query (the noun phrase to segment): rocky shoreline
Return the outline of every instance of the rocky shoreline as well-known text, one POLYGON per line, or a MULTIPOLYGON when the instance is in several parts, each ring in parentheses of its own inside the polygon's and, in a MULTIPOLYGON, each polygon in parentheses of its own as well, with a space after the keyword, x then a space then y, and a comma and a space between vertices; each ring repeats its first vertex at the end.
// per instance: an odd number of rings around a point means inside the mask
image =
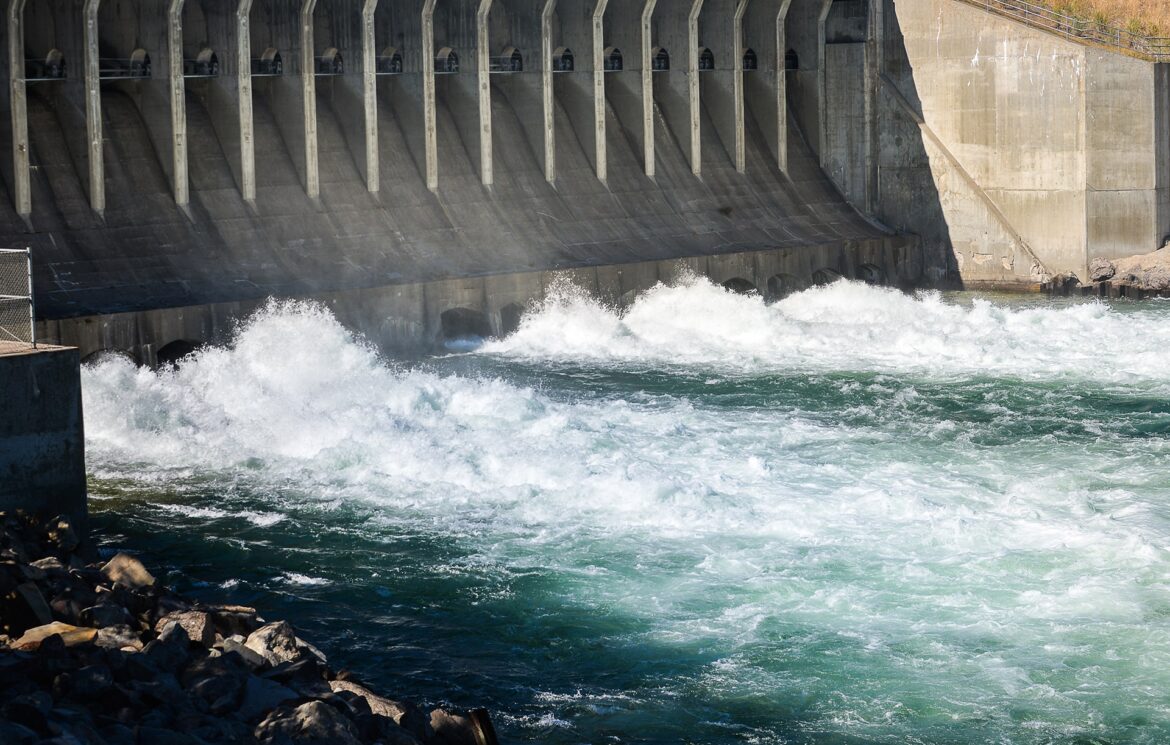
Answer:
POLYGON ((466 713, 437 709, 428 714, 412 704, 378 695, 345 671, 333 672, 325 656, 284 621, 267 622, 251 607, 200 604, 163 587, 137 559, 123 553, 101 563, 64 517, 43 521, 26 513, 0 513, 0 744, 52 743, 60 745, 155 745, 215 743, 260 743, 264 745, 349 745, 381 743, 388 745, 497 745, 489 714, 480 708, 466 713))

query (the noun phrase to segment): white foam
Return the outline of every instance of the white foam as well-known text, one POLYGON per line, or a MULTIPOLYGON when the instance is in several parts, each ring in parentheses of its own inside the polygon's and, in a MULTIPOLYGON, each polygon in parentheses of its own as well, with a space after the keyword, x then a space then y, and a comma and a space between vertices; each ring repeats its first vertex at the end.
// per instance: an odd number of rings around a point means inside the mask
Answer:
MULTIPOLYGON (((1002 444, 984 444, 1000 424, 921 415, 917 378, 1099 379, 1102 385, 1156 388, 1170 381, 1170 326, 1153 311, 1120 312, 1098 305, 1018 310, 977 301, 968 308, 849 283, 813 290, 771 306, 698 281, 648 292, 624 315, 564 292, 525 319, 518 335, 482 348, 495 358, 699 369, 693 380, 744 372, 866 370, 881 376, 837 388, 849 405, 887 407, 885 419, 854 410, 821 417, 793 408, 716 405, 663 394, 646 400, 583 395, 571 398, 504 382, 393 367, 316 306, 275 303, 244 326, 230 346, 201 351, 176 371, 154 373, 111 358, 83 372, 90 468, 120 482, 159 484, 167 473, 196 474, 210 489, 245 484, 264 507, 165 507, 199 520, 241 517, 270 528, 307 501, 326 509, 357 502, 375 514, 370 526, 437 535, 461 547, 460 560, 427 569, 436 575, 538 570, 566 580, 574 603, 645 621, 652 644, 769 645, 780 627, 793 644, 842 646, 892 681, 911 667, 923 687, 950 690, 957 710, 1004 709, 1016 696, 1042 708, 1048 681, 1031 681, 1029 671, 1061 666, 1064 647, 1108 648, 1119 661, 1100 661, 1104 683, 1137 700, 1170 687, 1170 638, 1163 620, 1170 545, 1160 439, 1104 437, 1074 441, 1024 433, 1002 444)), ((716 666, 701 685, 816 686, 833 678, 812 668, 792 679, 735 656, 733 676, 716 666)), ((843 702, 834 714, 877 726, 897 707, 899 692, 886 690, 869 701, 843 702)), ((330 581, 289 571, 282 580, 294 586, 330 581)), ((1009 401, 990 401, 1006 416, 1027 415, 1009 401)), ((505 582, 483 592, 506 598, 513 589, 505 582)), ((1069 684, 1064 699, 1087 696, 1069 684)))
POLYGON ((1170 328, 1160 310, 1121 312, 1103 303, 1088 302, 1049 307, 1011 308, 978 298, 967 307, 948 302, 936 291, 913 295, 845 280, 795 294, 769 306, 758 296, 737 295, 703 279, 692 279, 672 286, 660 285, 644 293, 624 313, 606 307, 571 286, 562 285, 522 321, 517 334, 483 345, 480 352, 529 359, 699 365, 747 372, 804 371, 870 371, 938 377, 1006 376, 1022 379, 1090 378, 1106 383, 1170 382, 1170 328))

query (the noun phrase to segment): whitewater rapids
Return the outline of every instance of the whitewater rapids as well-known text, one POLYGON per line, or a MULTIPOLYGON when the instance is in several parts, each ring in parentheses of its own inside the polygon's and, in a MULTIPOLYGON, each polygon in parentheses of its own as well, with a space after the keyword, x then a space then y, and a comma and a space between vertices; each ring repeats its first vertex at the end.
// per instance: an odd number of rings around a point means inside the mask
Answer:
POLYGON ((1170 480, 1166 476, 1170 411, 1170 303, 1065 302, 902 293, 846 281, 769 303, 693 280, 654 288, 621 313, 564 287, 527 313, 517 333, 459 354, 408 364, 387 360, 314 304, 274 303, 245 323, 229 346, 201 350, 177 369, 152 372, 113 357, 83 370, 91 490, 111 543, 124 538, 184 557, 219 595, 284 603, 281 613, 308 626, 341 616, 360 629, 335 654, 382 682, 439 696, 455 688, 500 712, 508 740, 542 742, 1069 742, 1164 742, 1170 734, 1170 480))

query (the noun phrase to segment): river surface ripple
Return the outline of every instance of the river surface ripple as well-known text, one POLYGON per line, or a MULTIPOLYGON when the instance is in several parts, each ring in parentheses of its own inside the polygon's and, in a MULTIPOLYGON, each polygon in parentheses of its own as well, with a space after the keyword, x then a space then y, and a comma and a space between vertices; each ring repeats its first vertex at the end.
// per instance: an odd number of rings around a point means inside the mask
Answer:
POLYGON ((128 546, 167 571, 166 581, 204 598, 260 606, 269 617, 290 619, 331 658, 385 691, 424 704, 487 705, 507 742, 559 743, 1166 743, 1170 736, 1170 303, 1097 302, 925 293, 913 296, 844 281, 769 304, 696 280, 649 291, 623 314, 560 288, 508 338, 421 361, 386 360, 315 305, 276 302, 242 326, 230 346, 202 350, 175 370, 153 373, 113 357, 84 368, 83 385, 94 522, 107 551, 128 546))

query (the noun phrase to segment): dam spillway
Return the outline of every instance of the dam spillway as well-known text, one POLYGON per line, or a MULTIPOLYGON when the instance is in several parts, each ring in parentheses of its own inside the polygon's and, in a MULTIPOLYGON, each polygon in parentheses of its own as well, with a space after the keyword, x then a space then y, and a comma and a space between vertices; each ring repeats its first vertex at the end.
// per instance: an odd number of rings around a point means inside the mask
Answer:
MULTIPOLYGON (((576 0, 383 2, 281 0, 154 2, 11 3, 6 33, 20 33, 28 59, 63 58, 64 77, 22 81, 9 99, 14 145, 0 211, 2 240, 30 245, 36 258, 39 310, 50 336, 83 346, 83 353, 118 344, 110 339, 92 342, 63 319, 156 311, 444 280, 762 251, 810 250, 804 275, 822 269, 853 275, 868 264, 902 285, 921 281, 922 263, 916 243, 861 216, 825 174, 786 104, 784 25, 788 3, 674 0, 611 3, 576 0)), ((120 346, 162 346, 170 340, 154 338, 120 346)), ((22 61, 13 41, 8 70, 22 61)))
POLYGON ((441 313, 461 307, 484 314, 494 331, 504 330, 503 308, 539 299, 562 274, 617 303, 683 271, 760 288, 810 285, 818 274, 873 278, 901 286, 1036 287, 1045 282, 1088 282, 1090 260, 1141 255, 1164 245, 1170 229, 1170 63, 1089 46, 958 0, 630 0, 445 0, 404 2, 343 0, 94 0, 87 2, 8 0, 0 107, 12 147, 0 148, 0 243, 33 248, 44 337, 92 351, 118 348, 150 363, 156 350, 176 340, 205 340, 270 296, 312 297, 328 303, 352 326, 391 346, 426 344, 438 332, 441 313))

